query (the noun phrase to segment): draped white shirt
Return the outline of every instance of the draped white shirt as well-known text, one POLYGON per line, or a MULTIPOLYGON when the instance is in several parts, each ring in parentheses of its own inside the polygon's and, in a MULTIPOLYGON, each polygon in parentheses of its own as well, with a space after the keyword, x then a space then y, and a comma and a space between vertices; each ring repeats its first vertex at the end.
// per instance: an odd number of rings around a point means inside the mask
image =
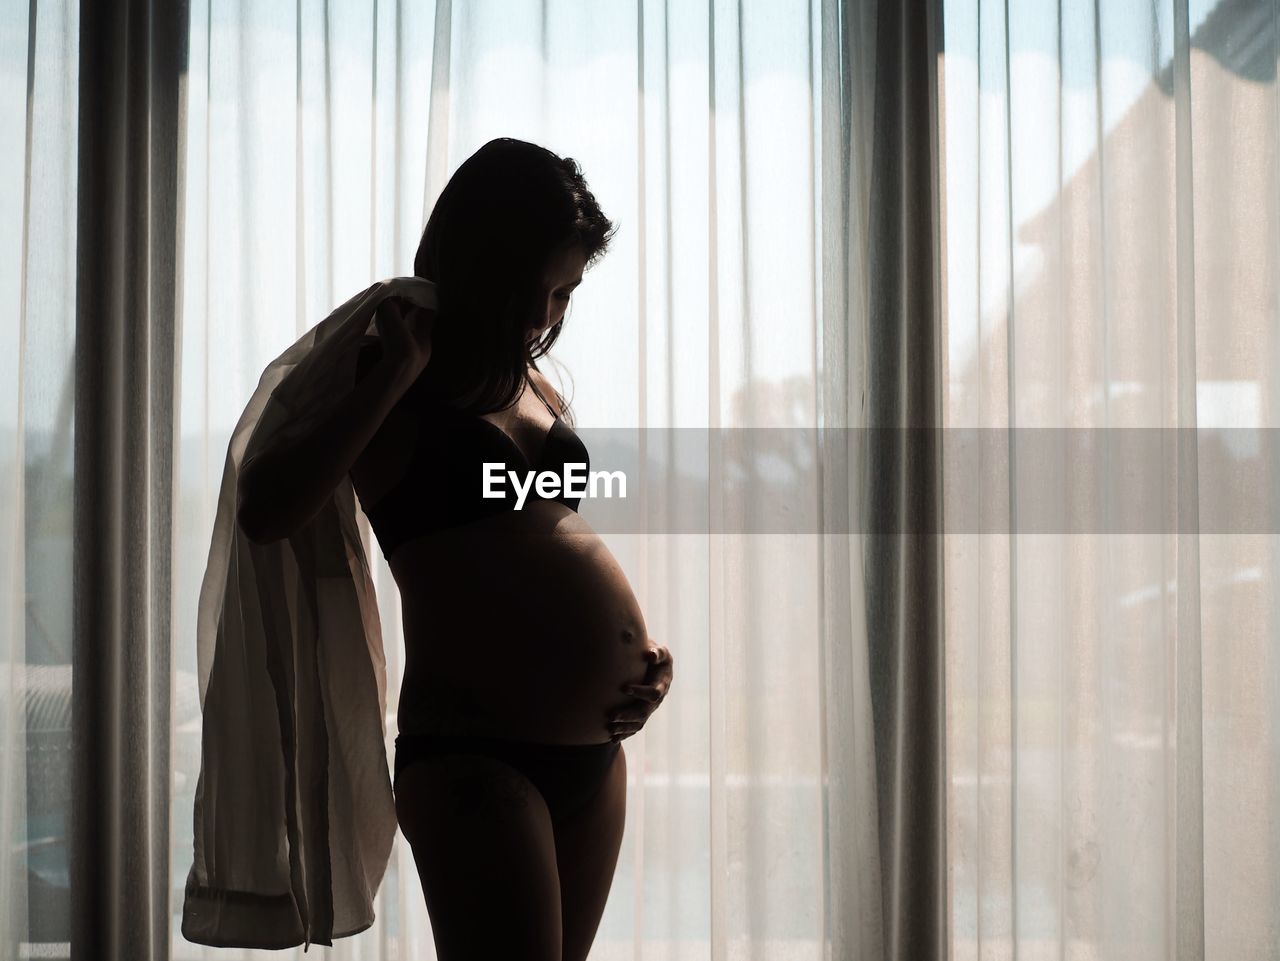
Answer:
POLYGON ((236 523, 238 476, 247 459, 302 436, 332 412, 354 387, 358 347, 369 339, 378 302, 397 295, 428 309, 436 306, 436 286, 422 277, 399 277, 375 283, 334 310, 267 366, 230 438, 198 610, 198 675, 203 719, 200 774, 194 802, 194 859, 185 887, 182 932, 188 941, 226 947, 281 948, 322 943, 361 932, 374 922, 373 902, 389 859, 397 825, 387 758, 385 660, 377 602, 356 515, 353 485, 345 476, 313 520, 285 540, 255 545, 236 523))

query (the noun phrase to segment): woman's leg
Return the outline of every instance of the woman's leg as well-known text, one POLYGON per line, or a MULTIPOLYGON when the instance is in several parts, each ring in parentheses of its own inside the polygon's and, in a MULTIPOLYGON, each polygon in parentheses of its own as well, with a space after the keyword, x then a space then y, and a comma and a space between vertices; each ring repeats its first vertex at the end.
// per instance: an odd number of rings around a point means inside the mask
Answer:
POLYGON ((482 958, 519 958, 534 961, 563 961, 560 892, 552 825, 545 801, 527 777, 502 760, 482 755, 455 754, 414 759, 403 767, 395 781, 395 801, 399 823, 412 849, 425 896, 440 961, 463 961, 482 958))
POLYGON ((626 796, 626 764, 621 744, 600 790, 582 809, 554 824, 556 862, 558 866, 562 924, 563 961, 585 961, 599 926, 614 876, 624 828, 626 796))

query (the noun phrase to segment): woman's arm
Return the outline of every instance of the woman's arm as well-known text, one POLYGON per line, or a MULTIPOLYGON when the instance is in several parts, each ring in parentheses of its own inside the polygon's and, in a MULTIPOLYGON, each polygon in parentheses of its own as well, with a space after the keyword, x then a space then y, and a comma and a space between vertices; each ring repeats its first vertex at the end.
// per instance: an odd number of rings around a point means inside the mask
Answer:
POLYGON ((414 367, 383 350, 377 362, 360 377, 347 399, 296 444, 282 449, 271 449, 243 465, 238 481, 237 522, 248 538, 261 545, 283 539, 312 520, 366 447, 386 417, 418 375, 414 367))

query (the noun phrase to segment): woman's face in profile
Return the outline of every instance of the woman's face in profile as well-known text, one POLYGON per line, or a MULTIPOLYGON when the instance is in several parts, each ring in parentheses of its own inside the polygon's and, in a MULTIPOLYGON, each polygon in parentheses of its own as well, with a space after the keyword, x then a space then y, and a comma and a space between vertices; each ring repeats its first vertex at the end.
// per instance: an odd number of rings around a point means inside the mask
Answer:
POLYGON ((584 251, 580 245, 574 244, 557 251, 551 258, 544 275, 541 292, 542 316, 540 322, 529 332, 529 338, 533 339, 562 319, 568 307, 573 290, 581 283, 586 260, 584 251))

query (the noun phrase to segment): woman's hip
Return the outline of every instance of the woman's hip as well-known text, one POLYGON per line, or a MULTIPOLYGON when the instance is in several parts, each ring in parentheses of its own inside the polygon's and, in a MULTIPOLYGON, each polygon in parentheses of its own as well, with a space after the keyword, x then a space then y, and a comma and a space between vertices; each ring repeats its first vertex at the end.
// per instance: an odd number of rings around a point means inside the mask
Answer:
POLYGON ((546 743, 483 735, 455 733, 403 733, 396 737, 393 784, 399 781, 401 773, 408 765, 425 761, 437 764, 437 759, 455 758, 465 766, 466 757, 481 756, 502 762, 531 783, 543 797, 554 822, 570 816, 589 802, 600 789, 621 748, 617 742, 574 744, 546 743))

